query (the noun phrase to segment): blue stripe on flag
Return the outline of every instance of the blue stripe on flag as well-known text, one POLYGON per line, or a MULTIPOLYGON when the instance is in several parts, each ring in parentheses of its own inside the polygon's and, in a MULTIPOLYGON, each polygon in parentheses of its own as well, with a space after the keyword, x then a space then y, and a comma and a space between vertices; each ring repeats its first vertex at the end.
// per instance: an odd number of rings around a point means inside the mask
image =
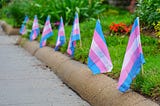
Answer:
POLYGON ((33 29, 30 34, 30 41, 32 41, 32 37, 34 32, 33 29))
POLYGON ((133 26, 132 27, 131 34, 133 32, 138 25, 138 21, 139 23, 138 18, 135 19, 137 20, 135 20, 133 26))
POLYGON ((40 41, 40 48, 44 47, 43 46, 42 44, 43 42, 43 41, 47 40, 49 37, 53 35, 53 32, 51 32, 49 33, 43 37, 42 38, 40 41))
POLYGON ((74 55, 75 49, 74 42, 77 42, 75 41, 71 41, 71 44, 70 49, 72 52, 71 56, 73 57, 74 55))
POLYGON ((89 56, 88 59, 88 67, 90 68, 94 75, 97 74, 101 73, 100 72, 100 70, 97 66, 92 60, 89 56))
POLYGON ((96 29, 95 29, 102 39, 102 40, 106 43, 102 30, 102 28, 100 24, 100 21, 97 21, 96 25, 96 29))
POLYGON ((72 35, 72 39, 71 37, 72 41, 74 41, 81 39, 80 38, 80 34, 75 34, 77 35, 72 35))
POLYGON ((21 35, 23 31, 25 27, 25 26, 26 25, 22 24, 20 29, 19 32, 21 35))
POLYGON ((38 36, 40 32, 39 28, 36 29, 31 31, 30 36, 30 41, 34 40, 32 38, 34 31, 36 31, 37 36, 38 36))
MULTIPOLYGON (((56 51, 60 48, 58 47, 61 46, 65 43, 65 36, 61 36, 60 39, 60 45, 59 45, 55 47, 55 51, 56 51)), ((58 41, 58 38, 57 39, 58 41)))
POLYGON ((140 55, 135 62, 131 70, 128 74, 128 75, 126 79, 123 83, 118 89, 122 92, 124 92, 129 89, 131 83, 133 78, 135 78, 138 73, 140 72, 141 66, 141 65, 145 63, 143 56, 143 54, 140 54, 140 55))
POLYGON ((64 41, 65 43, 65 36, 61 36, 60 39, 60 41, 64 41))

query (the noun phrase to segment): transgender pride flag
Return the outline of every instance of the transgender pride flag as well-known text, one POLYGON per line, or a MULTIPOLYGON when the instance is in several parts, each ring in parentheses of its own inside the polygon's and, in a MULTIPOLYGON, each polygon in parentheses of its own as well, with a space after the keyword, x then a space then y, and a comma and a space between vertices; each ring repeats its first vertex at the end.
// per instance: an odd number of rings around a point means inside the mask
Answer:
POLYGON ((26 16, 21 26, 19 33, 22 35, 24 35, 26 32, 26 25, 25 27, 26 24, 29 20, 28 16, 26 16))
POLYGON ((76 45, 76 41, 79 40, 80 40, 80 34, 79 21, 78 14, 77 12, 74 19, 73 28, 71 33, 70 40, 68 46, 67 53, 71 56, 75 55, 74 54, 75 47, 76 45))
POLYGON ((65 36, 64 26, 63 22, 63 18, 61 16, 60 23, 58 32, 58 36, 56 44, 55 50, 58 50, 60 46, 62 46, 65 42, 66 41, 65 36))
POLYGON ((39 26, 38 23, 38 19, 36 15, 35 15, 33 23, 32 30, 30 34, 30 41, 31 41, 35 40, 40 32, 39 26))
POLYGON ((119 91, 124 92, 129 89, 131 83, 133 78, 137 77, 136 76, 140 71, 142 64, 146 63, 145 62, 142 51, 141 43, 140 38, 140 32, 139 21, 139 17, 137 17, 133 24, 131 33, 130 35, 128 44, 126 52, 124 59, 122 68, 118 84, 118 87, 119 91))
POLYGON ((98 74, 102 73, 111 72, 111 71, 113 67, 110 57, 106 43, 102 30, 99 19, 96 24, 96 28, 95 29, 93 38, 91 46, 89 53, 88 62, 88 66, 91 70, 93 73, 94 74, 98 74))
POLYGON ((40 42, 40 48, 41 48, 46 45, 46 42, 49 37, 53 35, 52 28, 50 22, 50 16, 48 16, 46 21, 45 24, 42 34, 42 36, 40 42))

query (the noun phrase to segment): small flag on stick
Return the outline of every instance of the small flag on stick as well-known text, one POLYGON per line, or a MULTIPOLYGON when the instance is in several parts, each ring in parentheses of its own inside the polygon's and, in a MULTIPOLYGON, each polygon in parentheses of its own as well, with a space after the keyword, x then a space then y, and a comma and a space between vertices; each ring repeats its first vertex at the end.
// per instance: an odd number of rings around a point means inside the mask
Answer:
POLYGON ((76 45, 76 41, 81 39, 80 36, 80 31, 79 22, 78 13, 76 13, 75 16, 72 30, 69 42, 67 52, 70 56, 74 56, 75 47, 76 45))
POLYGON ((145 62, 142 50, 140 36, 139 18, 140 17, 137 17, 133 24, 131 33, 130 35, 128 44, 126 52, 124 59, 122 68, 118 84, 118 87, 119 91, 124 92, 126 92, 130 87, 130 83, 131 85, 132 81, 140 71, 141 67, 145 62))
POLYGON ((30 34, 30 41, 31 41, 35 40, 40 32, 39 26, 38 23, 38 19, 36 15, 35 15, 33 23, 32 30, 30 34))
POLYGON ((26 33, 26 24, 29 20, 28 16, 25 16, 25 18, 23 22, 19 31, 20 34, 23 35, 26 33))
POLYGON ((64 28, 63 19, 61 16, 60 23, 58 32, 58 36, 55 49, 57 51, 61 45, 62 47, 63 43, 64 45, 66 41, 64 28))
POLYGON ((95 29, 93 38, 89 53, 88 62, 88 66, 91 70, 93 74, 98 74, 102 73, 111 72, 111 71, 113 67, 110 57, 108 49, 106 43, 102 30, 99 19, 96 23, 96 27, 95 29))
POLYGON ((42 36, 40 42, 40 48, 44 47, 46 44, 47 39, 53 35, 52 26, 51 28, 50 20, 50 16, 48 16, 46 21, 45 24, 42 34, 42 36))

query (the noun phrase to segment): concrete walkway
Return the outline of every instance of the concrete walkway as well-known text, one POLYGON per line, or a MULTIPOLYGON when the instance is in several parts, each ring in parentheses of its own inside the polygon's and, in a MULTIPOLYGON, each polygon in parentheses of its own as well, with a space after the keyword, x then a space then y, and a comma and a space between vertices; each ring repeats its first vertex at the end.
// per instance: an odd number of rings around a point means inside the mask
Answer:
POLYGON ((5 34, 0 31, 0 106, 90 106, 87 102, 83 100, 75 93, 71 90, 52 72, 42 63, 34 57, 21 48, 15 45, 14 45, 16 37, 14 36, 10 37, 5 35, 5 34))

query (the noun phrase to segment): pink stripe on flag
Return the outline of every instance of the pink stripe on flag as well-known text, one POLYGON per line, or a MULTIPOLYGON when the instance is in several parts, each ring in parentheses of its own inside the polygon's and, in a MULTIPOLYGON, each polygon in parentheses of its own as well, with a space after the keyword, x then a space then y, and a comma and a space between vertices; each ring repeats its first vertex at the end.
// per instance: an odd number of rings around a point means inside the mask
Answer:
POLYGON ((134 39, 134 43, 133 41, 132 45, 128 51, 127 49, 125 56, 122 68, 122 70, 125 66, 126 68, 127 63, 128 65, 129 59, 130 59, 132 55, 134 55, 136 54, 132 54, 135 52, 133 51, 137 51, 136 50, 139 46, 140 45, 138 41, 137 40, 139 39, 134 39))
POLYGON ((90 52, 90 57, 92 60, 98 67, 99 68, 101 73, 104 73, 108 71, 108 70, 100 59, 94 52, 95 51, 91 49, 90 52))
POLYGON ((33 21, 36 23, 39 21, 36 19, 33 21))
POLYGON ((130 38, 127 48, 127 50, 129 50, 136 37, 138 37, 139 34, 140 36, 139 27, 138 25, 133 32, 131 34, 129 40, 130 38))
POLYGON ((64 35, 64 31, 63 27, 61 27, 58 32, 58 36, 64 36, 65 34, 64 35))
POLYGON ((42 46, 45 46, 46 45, 46 41, 45 39, 42 43, 42 46))
POLYGON ((70 38, 67 50, 67 52, 70 56, 72 53, 71 49, 70 51, 71 43, 71 38, 70 38))
POLYGON ((95 29, 94 33, 94 37, 93 38, 96 43, 100 49, 104 52, 105 56, 111 61, 108 49, 107 50, 106 45, 100 36, 95 29))
POLYGON ((58 34, 60 36, 64 36, 64 32, 63 31, 59 31, 58 34))
POLYGON ((73 32, 73 35, 79 34, 79 29, 75 29, 73 32))
POLYGON ((37 36, 37 35, 36 31, 34 31, 33 36, 33 41, 37 36))
POLYGON ((22 35, 26 33, 26 28, 25 25, 22 31, 22 35))
POLYGON ((38 29, 39 27, 37 24, 36 27, 35 25, 33 29, 38 29))
MULTIPOLYGON (((128 74, 131 70, 133 65, 138 57, 139 56, 140 56, 139 46, 134 52, 132 56, 129 60, 128 65, 127 63, 126 68, 125 66, 122 70, 123 73, 120 73, 123 75, 119 75, 123 77, 119 77, 122 79, 119 79, 118 87, 122 86, 121 85, 126 79, 128 75, 128 74), (137 55, 134 55, 135 54, 137 55)), ((126 56, 125 58, 127 58, 126 56)), ((124 60, 125 60, 125 59, 124 58, 124 60)))
POLYGON ((59 36, 57 40, 56 46, 59 46, 61 42, 60 42, 59 38, 60 40, 59 36))
POLYGON ((129 73, 133 65, 140 54, 139 48, 137 48, 135 52, 134 50, 134 54, 136 53, 136 55, 131 55, 133 56, 128 60, 130 60, 126 66, 126 67, 123 68, 129 73))
MULTIPOLYGON (((104 62, 102 63, 106 66, 104 67, 107 67, 108 70, 106 71, 110 72, 112 68, 112 64, 110 60, 109 60, 107 56, 106 58, 106 55, 104 53, 98 46, 94 40, 95 39, 93 39, 91 48, 98 57, 99 59, 99 61, 104 62)), ((96 63, 95 62, 95 64, 96 64, 96 63)))
POLYGON ((76 46, 76 41, 73 41, 73 45, 76 46))
POLYGON ((78 17, 77 19, 76 17, 75 21, 74 25, 75 24, 79 23, 78 17))
POLYGON ((45 26, 49 26, 50 25, 50 21, 47 20, 45 24, 45 26))
POLYGON ((44 36, 50 33, 51 32, 53 31, 49 28, 50 29, 45 30, 43 34, 41 35, 44 36))

